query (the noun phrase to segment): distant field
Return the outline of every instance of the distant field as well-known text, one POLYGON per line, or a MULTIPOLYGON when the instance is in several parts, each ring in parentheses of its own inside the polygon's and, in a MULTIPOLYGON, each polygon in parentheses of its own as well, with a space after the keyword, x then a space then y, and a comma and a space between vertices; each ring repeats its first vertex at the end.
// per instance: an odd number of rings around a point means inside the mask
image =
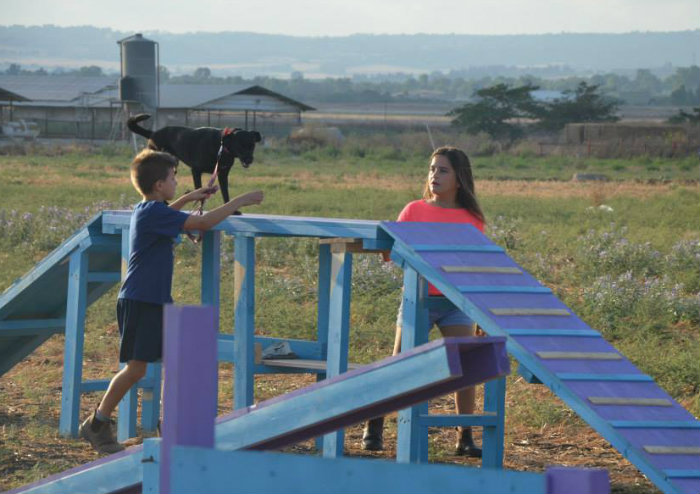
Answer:
MULTIPOLYGON (((700 415, 700 361, 696 358, 700 342, 700 261, 699 170, 697 159, 641 159, 631 160, 557 159, 499 154, 473 157, 478 196, 487 215, 489 236, 581 316, 696 416, 700 415), (606 173, 610 182, 571 182, 571 175, 578 171, 606 173)), ((233 194, 260 187, 266 193, 265 203, 249 212, 292 215, 393 220, 406 202, 419 197, 427 168, 427 142, 409 136, 392 143, 386 137, 346 142, 343 146, 300 149, 272 145, 260 149, 252 167, 245 171, 236 165, 231 175, 233 194)), ((28 154, 0 155, 0 291, 27 272, 98 210, 127 208, 139 200, 128 181, 129 150, 113 146, 90 149, 72 146, 28 149, 28 154)), ((56 336, 0 379, 0 490, 9 489, 96 458, 83 442, 58 436, 63 339, 56 336)), ((645 478, 543 386, 527 385, 515 372, 508 379, 505 467, 539 472, 552 463, 609 469, 615 493, 658 493, 645 478)), ((315 327, 317 241, 264 238, 257 243, 256 328, 260 334, 299 338, 312 338, 315 327)), ((354 261, 350 360, 367 364, 390 354, 401 282, 399 270, 368 254, 354 261)), ((115 289, 88 309, 84 378, 106 378, 116 370, 118 336, 114 317, 115 289)), ((177 247, 173 295, 178 303, 199 303, 199 248, 185 241, 177 247)), ((232 247, 228 240, 222 248, 221 328, 232 328, 232 247)), ((311 377, 264 376, 256 380, 256 397, 265 399, 310 383, 311 377)), ((442 429, 430 435, 432 459, 437 462, 478 465, 473 461, 451 455, 455 431, 442 429)), ((389 416, 386 453, 368 455, 360 449, 361 427, 347 429, 346 455, 392 458, 397 420, 389 416)), ((220 365, 220 413, 231 409, 231 366, 220 365)), ((181 166, 178 177, 180 192, 192 187, 187 167, 181 166)), ((433 401, 432 409, 452 413, 450 398, 433 401)), ((94 407, 99 397, 91 394, 83 398, 83 413, 94 407)), ((299 453, 311 453, 311 442, 290 449, 299 453)), ((206 205, 209 209, 222 202, 218 196, 206 205)))

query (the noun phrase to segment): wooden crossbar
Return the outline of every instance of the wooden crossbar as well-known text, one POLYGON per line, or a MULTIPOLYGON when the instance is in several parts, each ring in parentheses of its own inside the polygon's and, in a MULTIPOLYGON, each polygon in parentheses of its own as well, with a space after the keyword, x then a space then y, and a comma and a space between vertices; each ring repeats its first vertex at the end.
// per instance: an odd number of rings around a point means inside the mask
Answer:
POLYGON ((591 403, 597 405, 633 406, 660 406, 669 407, 673 405, 668 399, 646 398, 624 397, 597 397, 593 396, 587 398, 591 403))
POLYGON ((411 246, 414 251, 421 252, 495 252, 497 253, 505 251, 502 247, 495 245, 473 245, 451 244, 442 244, 438 245, 424 244, 416 244, 411 246))
POLYGON ((489 309, 494 315, 501 316, 570 316, 570 312, 566 309, 548 308, 491 308, 489 309))
POLYGON ((619 420, 615 421, 610 421, 610 426, 617 428, 641 428, 656 429, 660 428, 685 429, 696 429, 700 428, 700 422, 687 420, 688 421, 678 420, 674 421, 650 420, 619 420))
POLYGON ((537 337, 542 336, 573 337, 601 337, 601 335, 598 331, 587 329, 506 329, 507 333, 511 336, 533 336, 537 337))
POLYGON ((509 286, 487 285, 458 285, 457 288, 461 293, 551 293, 551 289, 541 286, 509 286))
POLYGON ((560 380, 579 381, 610 381, 633 382, 653 382, 653 378, 651 376, 644 374, 606 374, 584 373, 557 373, 556 375, 560 380))
POLYGON ((441 266, 442 270, 448 273, 479 273, 502 274, 522 274, 522 272, 519 268, 515 267, 487 266, 457 266, 445 265, 441 266))
POLYGON ((555 351, 540 351, 535 354, 542 359, 561 359, 584 360, 620 360, 624 358, 620 354, 612 352, 577 352, 555 351))
MULTIPOLYGON (((264 365, 276 367, 319 370, 326 370, 327 364, 326 360, 298 359, 263 359, 259 362, 264 365)), ((362 366, 359 364, 348 363, 348 369, 356 369, 362 366)))
POLYGON ((700 455, 700 447, 686 446, 666 446, 646 445, 642 447, 647 453, 652 454, 659 454, 682 455, 700 455))

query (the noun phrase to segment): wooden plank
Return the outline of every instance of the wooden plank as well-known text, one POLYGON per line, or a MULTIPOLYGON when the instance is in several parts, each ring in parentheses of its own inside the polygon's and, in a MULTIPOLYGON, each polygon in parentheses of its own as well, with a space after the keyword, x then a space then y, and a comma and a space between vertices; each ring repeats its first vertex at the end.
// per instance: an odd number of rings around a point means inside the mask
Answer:
POLYGON ((506 332, 511 336, 536 336, 579 337, 602 337, 601 333, 597 331, 588 329, 507 329, 506 332))
POLYGON ((557 359, 586 360, 622 360, 623 358, 620 354, 613 352, 580 352, 570 351, 572 352, 564 351, 540 351, 534 353, 539 357, 546 360, 557 359))
POLYGON ((317 383, 296 392, 268 400, 219 418, 216 433, 216 446, 225 449, 276 449, 324 434, 352 424, 424 401, 507 373, 509 365, 503 340, 499 338, 446 338, 429 343, 420 347, 317 383))
POLYGON ((547 308, 530 308, 524 307, 522 308, 489 308, 490 312, 498 316, 570 316, 571 314, 567 309, 547 308))
POLYGON ((700 478, 700 470, 682 469, 667 469, 663 472, 670 478, 700 478))
POLYGON ((457 285, 458 290, 463 293, 551 293, 551 289, 543 286, 509 286, 487 285, 457 285))
POLYGON ((479 273, 502 274, 523 274, 522 270, 516 267, 486 266, 455 266, 445 265, 440 268, 447 273, 479 273))
POLYGON ((587 398, 591 403, 595 405, 631 406, 659 406, 668 407, 672 406, 672 402, 666 399, 648 398, 624 397, 597 397, 593 396, 587 398))
POLYGON ((411 244, 412 249, 418 252, 465 252, 500 253, 505 252, 502 247, 495 245, 476 245, 454 244, 411 244))
MULTIPOLYGON (((362 458, 348 458, 331 460, 310 455, 298 455, 275 452, 235 451, 224 451, 212 449, 176 447, 173 451, 172 481, 173 491, 182 494, 207 493, 232 493, 265 494, 273 492, 280 494, 306 494, 310 493, 341 494, 353 493, 420 494, 434 492, 445 494, 495 494, 507 492, 515 494, 560 493, 573 491, 549 490, 550 478, 549 473, 521 472, 474 468, 461 465, 429 464, 405 464, 362 458)), ((578 490, 577 494, 606 492, 603 487, 595 491, 584 488, 578 490)))
POLYGON ((642 447, 647 453, 652 454, 677 455, 700 455, 700 447, 690 446, 664 446, 650 445, 646 445, 642 447))
POLYGON ((700 421, 673 421, 651 420, 620 420, 616 421, 610 421, 610 425, 616 428, 640 428, 651 429, 662 428, 685 429, 696 429, 700 428, 700 421))
MULTIPOLYGON (((327 362, 324 360, 298 359, 260 359, 261 364, 273 367, 320 370, 325 371, 327 367, 327 362)), ((353 370, 362 366, 359 364, 354 364, 348 363, 348 369, 353 370)))
POLYGON ((653 378, 651 376, 644 374, 606 374, 584 373, 557 373, 556 376, 560 379, 566 381, 611 381, 634 382, 653 382, 653 378))

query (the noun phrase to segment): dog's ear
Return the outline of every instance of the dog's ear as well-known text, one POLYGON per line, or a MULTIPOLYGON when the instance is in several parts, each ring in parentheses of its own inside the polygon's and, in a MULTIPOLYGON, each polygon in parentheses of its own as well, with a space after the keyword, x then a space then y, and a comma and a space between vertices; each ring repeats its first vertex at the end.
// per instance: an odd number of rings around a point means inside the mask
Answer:
POLYGON ((255 142, 261 142, 262 138, 261 134, 259 132, 255 131, 252 132, 252 133, 255 139, 255 142))

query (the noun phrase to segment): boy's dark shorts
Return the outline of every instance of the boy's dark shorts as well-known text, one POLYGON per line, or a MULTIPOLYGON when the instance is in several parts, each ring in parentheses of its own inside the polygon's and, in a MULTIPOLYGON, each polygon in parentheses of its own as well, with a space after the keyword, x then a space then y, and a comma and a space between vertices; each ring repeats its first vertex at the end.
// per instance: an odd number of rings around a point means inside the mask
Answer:
POLYGON ((135 360, 150 362, 158 361, 162 358, 163 324, 163 305, 121 298, 117 301, 117 319, 121 337, 119 361, 124 362, 135 360))

